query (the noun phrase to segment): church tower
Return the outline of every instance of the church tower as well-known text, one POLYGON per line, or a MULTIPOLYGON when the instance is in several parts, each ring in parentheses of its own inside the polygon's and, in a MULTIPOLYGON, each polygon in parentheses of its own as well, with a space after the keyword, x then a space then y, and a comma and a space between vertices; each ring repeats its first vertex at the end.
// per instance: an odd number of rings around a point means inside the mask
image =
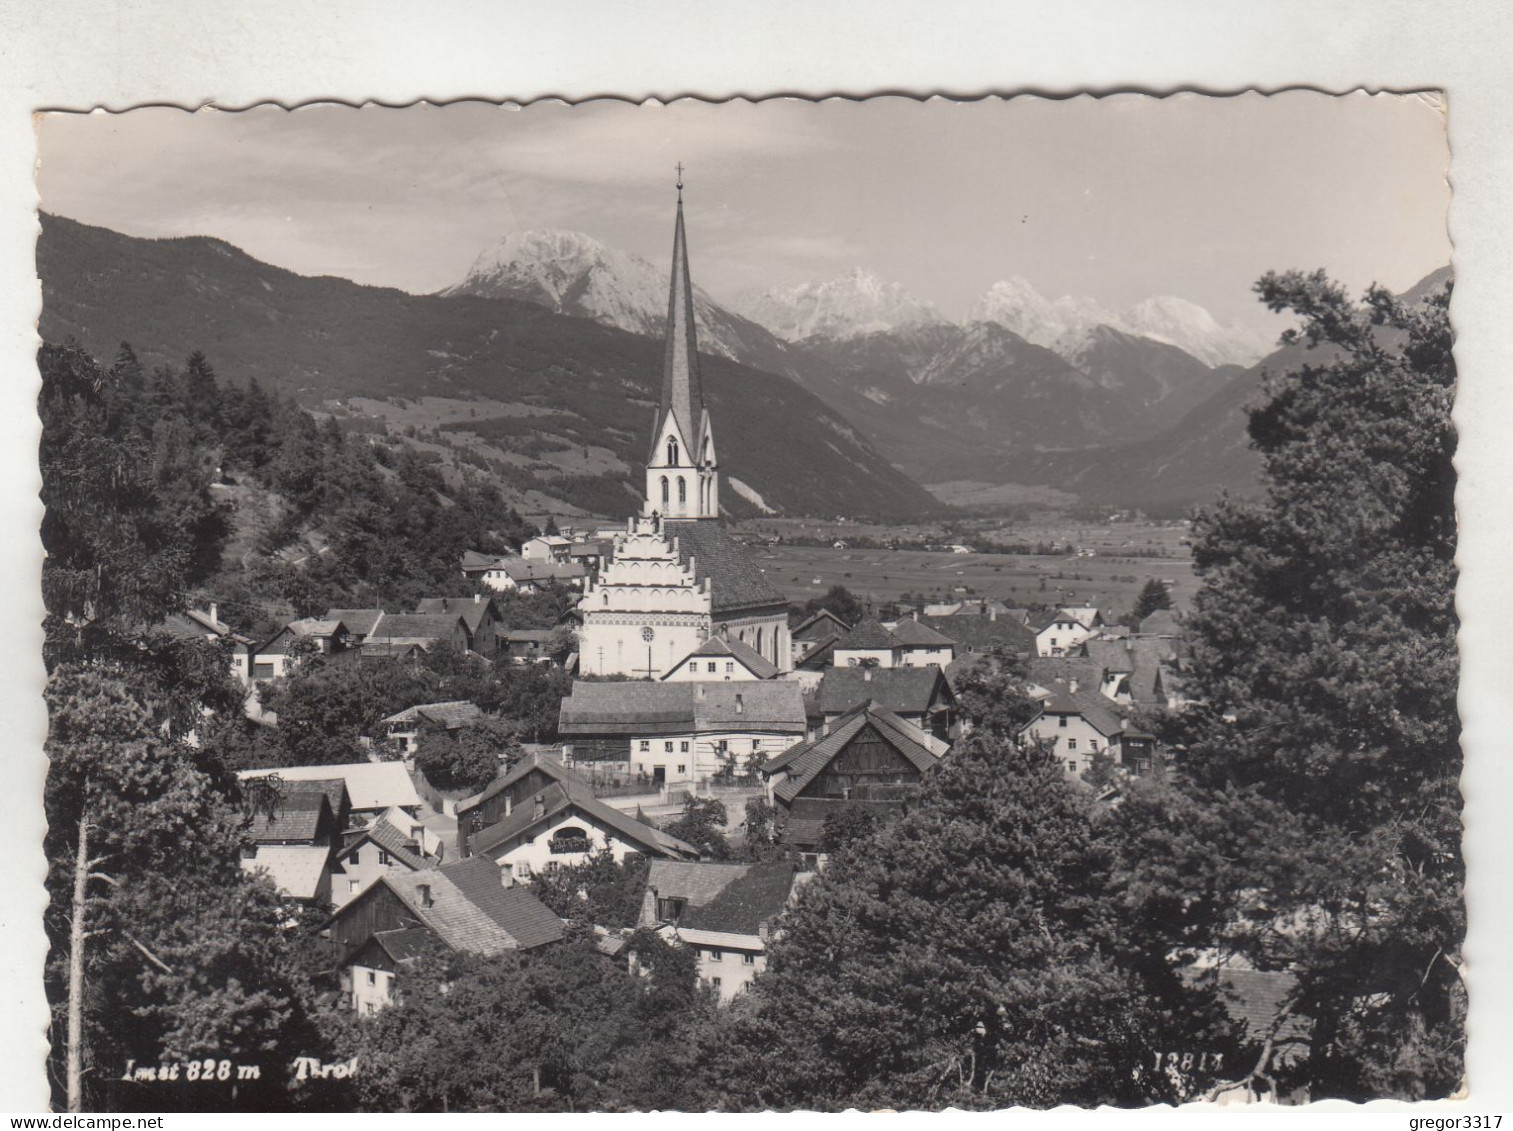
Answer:
POLYGON ((677 187, 678 194, 672 263, 662 391, 647 462, 644 516, 678 520, 718 519, 719 513, 718 471, 709 414, 703 399, 699 365, 693 291, 689 269, 682 196, 683 184, 679 165, 677 187))

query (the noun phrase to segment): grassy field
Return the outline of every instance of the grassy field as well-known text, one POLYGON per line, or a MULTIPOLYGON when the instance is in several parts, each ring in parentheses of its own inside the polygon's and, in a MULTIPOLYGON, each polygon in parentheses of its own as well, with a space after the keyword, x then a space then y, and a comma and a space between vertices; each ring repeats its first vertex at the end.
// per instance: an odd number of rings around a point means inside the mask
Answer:
POLYGON ((1139 591, 1149 578, 1169 580, 1176 607, 1188 607, 1197 589, 1185 527, 1122 521, 1112 525, 1024 524, 998 536, 1024 542, 1058 542, 1093 554, 1079 557, 1075 550, 1053 555, 959 554, 947 551, 841 549, 780 545, 752 546, 766 577, 792 601, 803 602, 841 584, 860 597, 889 601, 910 592, 944 600, 969 596, 993 596, 1012 606, 1043 604, 1091 604, 1121 615, 1132 607, 1139 591), (1130 556, 1131 550, 1165 556, 1130 556))

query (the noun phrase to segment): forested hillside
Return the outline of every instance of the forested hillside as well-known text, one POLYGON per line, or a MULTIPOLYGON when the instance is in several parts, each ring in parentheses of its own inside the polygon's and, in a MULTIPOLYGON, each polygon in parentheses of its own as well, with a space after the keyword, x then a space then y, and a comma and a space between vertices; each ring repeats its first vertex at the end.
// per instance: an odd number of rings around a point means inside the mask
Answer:
MULTIPOLYGON (((43 286, 42 337, 58 344, 72 338, 101 358, 112 356, 121 341, 132 341, 149 371, 203 351, 226 381, 242 387, 253 381, 310 409, 337 409, 346 398, 450 398, 474 405, 479 441, 450 463, 485 472, 518 501, 530 490, 561 504, 614 518, 636 509, 626 483, 638 482, 661 378, 663 352, 661 342, 517 300, 469 296, 417 296, 328 277, 308 278, 260 262, 222 241, 205 238, 145 240, 45 215, 36 257, 43 286), (527 431, 509 431, 524 415, 535 417, 527 431)), ((724 475, 747 484, 766 506, 785 513, 909 519, 940 508, 936 500, 897 469, 853 425, 791 379, 704 354, 701 363, 724 475)), ((736 490, 721 496, 735 514, 756 514, 756 505, 736 490)))
POLYGON ((289 398, 268 393, 256 380, 243 387, 219 380, 208 358, 196 352, 181 365, 147 370, 127 344, 107 369, 78 347, 48 345, 41 350, 44 473, 49 504, 42 535, 51 561, 47 584, 68 589, 71 599, 100 603, 98 558, 141 551, 142 565, 128 580, 141 600, 140 617, 149 623, 178 607, 186 589, 206 588, 232 624, 245 628, 290 615, 311 615, 333 605, 405 607, 420 596, 463 592, 457 563, 466 548, 502 553, 533 532, 477 474, 448 485, 432 457, 377 438, 345 433, 329 420, 320 425, 289 398), (111 491, 124 492, 110 514, 96 513, 93 500, 111 491), (78 513, 60 505, 65 495, 91 507, 78 513))

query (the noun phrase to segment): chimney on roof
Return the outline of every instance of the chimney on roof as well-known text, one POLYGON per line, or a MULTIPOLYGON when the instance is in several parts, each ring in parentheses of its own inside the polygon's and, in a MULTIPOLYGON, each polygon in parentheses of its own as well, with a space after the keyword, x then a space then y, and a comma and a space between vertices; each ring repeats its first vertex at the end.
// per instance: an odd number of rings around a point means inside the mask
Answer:
POLYGON ((995 622, 998 614, 997 606, 992 606, 989 611, 990 622, 995 622))
POLYGON ((534 819, 539 819, 544 817, 546 808, 544 798, 541 794, 537 794, 534 799, 534 819))
POLYGON ((424 909, 430 909, 434 906, 434 902, 432 894, 432 889, 430 884, 419 884, 417 889, 421 904, 424 909))
POLYGON ((475 593, 473 596, 474 604, 481 604, 481 593, 475 593))
POLYGON ((209 605, 209 618, 214 623, 219 623, 218 615, 218 604, 212 601, 209 605))
POLYGON ((738 692, 735 697, 735 707, 736 713, 741 714, 744 710, 743 694, 738 692))
POLYGON ((873 679, 873 670, 871 667, 863 668, 864 681, 869 682, 873 679))
POLYGON ((1078 680, 1074 677, 1069 682, 1069 693, 1074 694, 1077 692, 1078 686, 1078 680))

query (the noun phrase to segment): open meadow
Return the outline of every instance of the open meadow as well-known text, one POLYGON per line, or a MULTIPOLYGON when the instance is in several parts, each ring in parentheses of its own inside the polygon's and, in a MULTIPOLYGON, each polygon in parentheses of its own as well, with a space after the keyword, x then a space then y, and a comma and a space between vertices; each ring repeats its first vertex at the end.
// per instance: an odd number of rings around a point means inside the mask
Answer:
POLYGON ((801 603, 826 592, 832 585, 841 585, 863 599, 894 600, 908 593, 945 601, 966 596, 993 596, 1014 607, 1041 604, 1094 604, 1122 615, 1133 606, 1138 592, 1150 577, 1169 582, 1176 608, 1188 608, 1197 589, 1185 526, 1130 522, 1099 525, 1048 523, 1016 524, 1011 531, 994 531, 998 541, 1059 544, 1064 552, 1049 554, 956 553, 949 550, 896 550, 799 546, 786 543, 752 545, 765 576, 792 601, 801 603))

